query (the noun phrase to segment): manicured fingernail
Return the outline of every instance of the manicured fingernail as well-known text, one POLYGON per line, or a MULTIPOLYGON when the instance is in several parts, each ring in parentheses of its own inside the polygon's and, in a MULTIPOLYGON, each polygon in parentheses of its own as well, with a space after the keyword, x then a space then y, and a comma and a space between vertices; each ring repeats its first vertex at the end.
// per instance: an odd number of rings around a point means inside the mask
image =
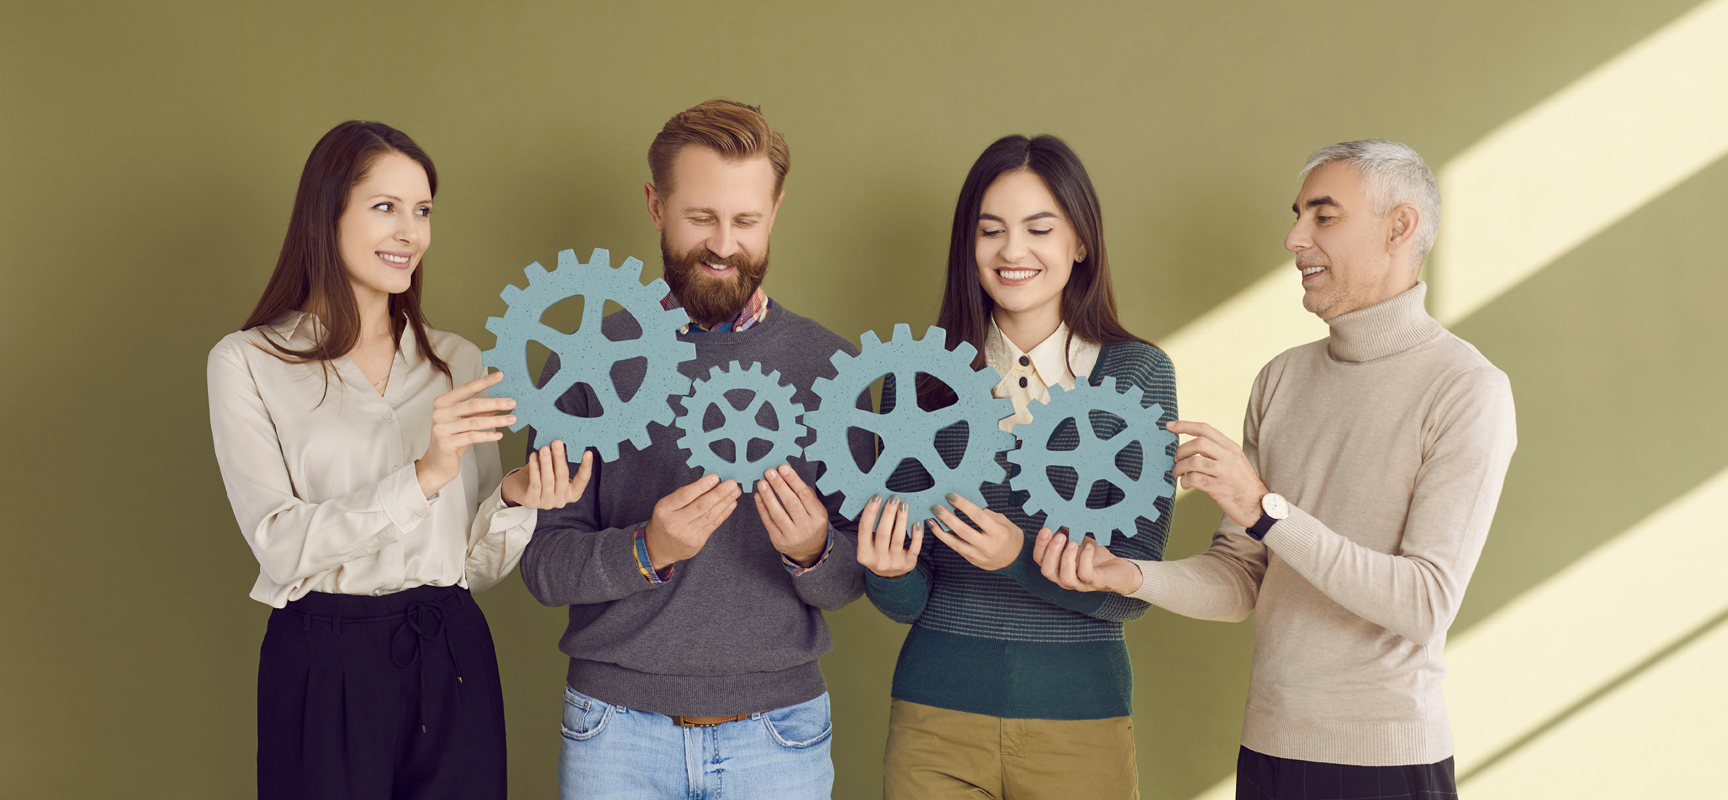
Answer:
POLYGON ((897 505, 901 502, 897 494, 895 495, 891 495, 888 501, 889 505, 897 505))
POLYGON ((778 468, 782 474, 787 475, 791 475, 793 472, 792 468, 789 465, 783 464, 778 468))
POLYGON ((879 493, 873 495, 869 502, 872 503, 880 503, 882 498, 879 493))
POLYGON ((961 499, 960 496, 954 493, 946 494, 946 499, 951 503, 957 503, 961 499))
POLYGON ((938 504, 939 505, 932 505, 931 510, 933 514, 939 515, 945 510, 942 506, 938 504))

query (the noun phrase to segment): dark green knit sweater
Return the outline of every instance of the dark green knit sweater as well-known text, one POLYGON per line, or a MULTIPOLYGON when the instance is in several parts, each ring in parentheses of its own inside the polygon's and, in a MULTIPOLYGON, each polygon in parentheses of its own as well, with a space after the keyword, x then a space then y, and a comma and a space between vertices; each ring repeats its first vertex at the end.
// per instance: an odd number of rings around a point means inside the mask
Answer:
MULTIPOLYGON (((987 506, 1014 521, 1027 537, 1016 563, 994 573, 980 569, 928 534, 915 570, 892 580, 866 573, 866 595, 889 618, 912 625, 900 654, 891 691, 894 698, 948 709, 1006 718, 1097 719, 1131 715, 1132 677, 1122 624, 1144 614, 1147 603, 1110 592, 1084 593, 1062 589, 1043 577, 1032 557, 1034 539, 1046 515, 1027 516, 1021 507, 1027 493, 1009 490, 1018 468, 1002 460, 1012 471, 1007 485, 986 485, 982 493, 987 506)), ((1178 417, 1173 366, 1163 351, 1135 342, 1104 345, 1088 381, 1097 386, 1107 376, 1142 389, 1141 407, 1162 406, 1161 426, 1178 417)), ((1115 536, 1109 549, 1118 556, 1142 560, 1161 560, 1173 507, 1169 497, 1156 500, 1157 521, 1139 520, 1135 537, 1115 536)), ((956 457, 964 442, 961 434, 938 437, 937 446, 945 458, 956 457)), ((1088 507, 1103 508, 1121 497, 1115 490, 1099 487, 1088 498, 1088 507)), ((916 467, 899 471, 888 483, 892 491, 912 489, 916 467)), ((893 387, 884 387, 884 414, 893 406, 893 387)), ((1066 436, 1078 435, 1059 431, 1055 446, 1066 436)))

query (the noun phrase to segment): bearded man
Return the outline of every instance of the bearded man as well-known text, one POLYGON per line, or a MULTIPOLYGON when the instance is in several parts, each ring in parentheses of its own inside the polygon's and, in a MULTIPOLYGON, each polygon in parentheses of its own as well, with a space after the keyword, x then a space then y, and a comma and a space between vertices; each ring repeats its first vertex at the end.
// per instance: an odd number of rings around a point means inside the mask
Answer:
MULTIPOLYGON (((833 784, 828 696, 817 659, 833 646, 821 611, 838 609, 863 594, 863 574, 855 556, 856 527, 838 515, 839 499, 814 492, 818 467, 794 457, 745 486, 689 466, 676 428, 651 425, 651 445, 639 451, 625 443, 614 462, 598 464, 581 500, 540 518, 520 570, 532 594, 544 604, 568 606, 569 624, 559 646, 570 657, 564 703, 560 783, 563 798, 679 798, 720 796, 750 797, 827 798, 833 784), (753 494, 754 513, 736 509, 744 494, 753 494)), ((760 287, 768 268, 769 240, 790 162, 786 143, 755 107, 718 99, 685 110, 668 121, 649 149, 648 213, 661 238, 668 308, 684 308, 690 321, 677 336, 696 345, 697 357, 679 367, 691 378, 706 378, 713 366, 759 363, 796 388, 794 400, 813 411, 820 403, 810 387, 817 377, 832 378, 834 352, 858 352, 842 337, 770 300, 760 287)), ((562 411, 585 416, 599 405, 593 390, 578 384, 558 402, 562 411)), ((614 378, 623 386, 638 384, 645 367, 623 362, 614 378)), ((614 313, 602 323, 609 336, 633 324, 614 313)), ((855 458, 873 458, 870 439, 853 437, 855 458)), ((703 425, 703 409, 689 409, 682 425, 703 425)), ((545 374, 558 369, 554 354, 545 374)))

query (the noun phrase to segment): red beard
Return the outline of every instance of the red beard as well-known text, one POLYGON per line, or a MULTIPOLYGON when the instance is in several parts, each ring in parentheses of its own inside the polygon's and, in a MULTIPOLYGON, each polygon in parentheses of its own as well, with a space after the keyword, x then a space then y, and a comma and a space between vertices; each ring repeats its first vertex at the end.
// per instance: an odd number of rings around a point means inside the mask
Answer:
POLYGON ((711 327, 734 319, 759 287, 768 269, 768 253, 764 253, 760 261, 752 261, 742 249, 731 258, 719 258, 704 246, 699 246, 680 256, 671 253, 666 238, 662 233, 661 244, 664 278, 684 309, 691 318, 705 327, 711 327), (733 267, 734 274, 724 278, 715 278, 705 274, 703 263, 733 267))

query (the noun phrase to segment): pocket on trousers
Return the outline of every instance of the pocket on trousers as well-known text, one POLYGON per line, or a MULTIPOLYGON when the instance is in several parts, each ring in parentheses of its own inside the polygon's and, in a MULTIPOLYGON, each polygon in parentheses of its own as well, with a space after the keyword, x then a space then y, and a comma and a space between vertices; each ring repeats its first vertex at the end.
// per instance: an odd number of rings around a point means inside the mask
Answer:
POLYGON ((828 739, 832 731, 828 694, 824 693, 813 700, 764 713, 761 717, 768 732, 775 742, 784 747, 801 749, 817 745, 828 739))
POLYGON ((561 732, 564 737, 577 741, 583 741, 593 738, 603 731, 614 715, 614 706, 594 698, 589 697, 566 687, 561 732))

